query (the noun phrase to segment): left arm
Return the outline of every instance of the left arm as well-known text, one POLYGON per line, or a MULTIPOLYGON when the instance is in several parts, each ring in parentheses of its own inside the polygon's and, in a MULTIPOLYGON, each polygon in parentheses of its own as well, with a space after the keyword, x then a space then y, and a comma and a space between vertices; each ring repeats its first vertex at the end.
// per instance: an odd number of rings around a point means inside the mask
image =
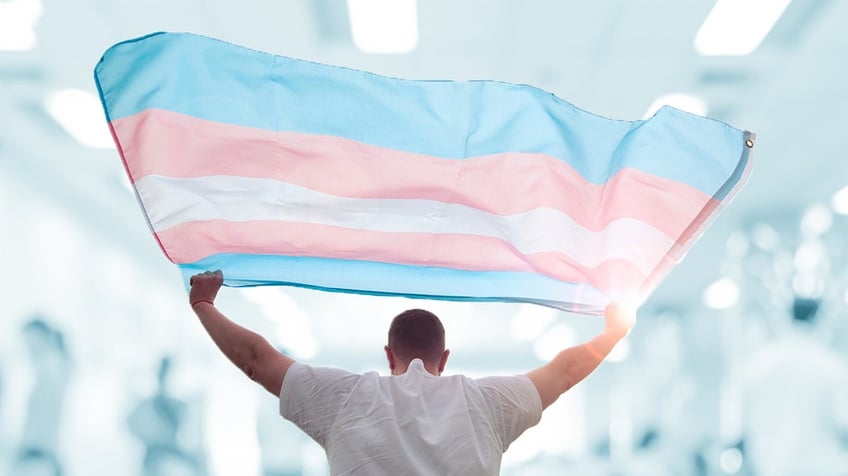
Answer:
POLYGON ((191 289, 189 297, 191 306, 201 323, 216 345, 228 359, 250 378, 258 383, 275 396, 279 396, 283 381, 288 368, 293 364, 294 360, 278 352, 268 341, 258 334, 234 323, 215 307, 214 300, 223 282, 223 275, 219 270, 213 273, 208 271, 191 277, 191 289))
POLYGON ((557 400, 559 396, 581 381, 594 371, 608 355, 619 341, 624 338, 635 321, 635 312, 617 304, 611 304, 605 309, 606 325, 603 332, 591 340, 581 345, 570 347, 563 350, 548 363, 526 374, 538 390, 543 410, 557 400))

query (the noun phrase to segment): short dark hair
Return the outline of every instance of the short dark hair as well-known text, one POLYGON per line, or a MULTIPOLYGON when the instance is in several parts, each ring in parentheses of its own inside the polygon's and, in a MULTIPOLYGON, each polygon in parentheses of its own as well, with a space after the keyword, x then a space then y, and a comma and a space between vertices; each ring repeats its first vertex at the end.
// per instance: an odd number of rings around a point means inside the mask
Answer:
POLYGON ((445 350, 445 333, 443 325, 436 315, 423 309, 411 309, 398 314, 391 323, 388 334, 388 345, 398 358, 409 361, 415 358, 420 358, 427 363, 433 363, 438 362, 445 350))

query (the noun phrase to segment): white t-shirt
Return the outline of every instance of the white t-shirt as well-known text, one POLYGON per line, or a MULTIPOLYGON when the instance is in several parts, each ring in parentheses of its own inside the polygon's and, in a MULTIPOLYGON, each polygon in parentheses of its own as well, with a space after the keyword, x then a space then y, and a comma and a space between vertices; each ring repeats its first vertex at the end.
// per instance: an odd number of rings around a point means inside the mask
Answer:
POLYGON ((374 371, 361 375, 338 369, 317 367, 295 362, 288 370, 281 389, 280 414, 295 424, 326 450, 332 475, 439 475, 499 475, 502 454, 517 437, 540 420, 542 411, 541 400, 533 383, 524 375, 473 379, 463 376, 435 376, 428 373, 420 359, 414 359, 405 374, 398 376, 381 376, 374 371))

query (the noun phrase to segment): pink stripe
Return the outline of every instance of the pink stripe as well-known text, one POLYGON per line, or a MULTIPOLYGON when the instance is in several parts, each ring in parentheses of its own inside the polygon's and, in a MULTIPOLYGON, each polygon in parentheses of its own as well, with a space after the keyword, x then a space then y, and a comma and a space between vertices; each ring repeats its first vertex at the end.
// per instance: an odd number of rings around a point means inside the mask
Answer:
POLYGON ((540 207, 550 207, 564 212, 585 228, 597 232, 615 219, 629 217, 648 223, 675 240, 713 198, 688 185, 664 179, 633 169, 624 169, 603 185, 589 183, 565 162, 547 155, 510 152, 461 160, 447 159, 377 147, 337 137, 291 132, 278 132, 214 122, 163 110, 148 110, 136 115, 113 121, 112 126, 120 140, 119 144, 132 181, 147 175, 186 177, 222 175, 275 179, 333 195, 354 198, 398 198, 425 199, 465 205, 492 213, 504 215, 528 211, 540 207))
POLYGON ((722 210, 747 182, 751 172, 752 162, 749 158, 741 177, 733 186, 723 201, 711 200, 693 220, 691 224, 685 229, 676 242, 645 282, 641 291, 646 295, 654 289, 679 261, 694 242, 706 229, 722 210))
POLYGON ((594 268, 579 265, 561 253, 547 252, 522 256, 505 241, 487 237, 455 234, 391 233, 357 230, 332 226, 293 222, 253 221, 235 223, 222 220, 210 220, 184 223, 158 233, 158 239, 176 263, 191 263, 218 253, 274 254, 278 255, 305 256, 354 260, 366 257, 371 261, 481 271, 486 270, 536 272, 569 282, 589 282, 601 291, 616 291, 635 290, 642 286, 646 278, 629 262, 621 260, 609 260, 594 268))

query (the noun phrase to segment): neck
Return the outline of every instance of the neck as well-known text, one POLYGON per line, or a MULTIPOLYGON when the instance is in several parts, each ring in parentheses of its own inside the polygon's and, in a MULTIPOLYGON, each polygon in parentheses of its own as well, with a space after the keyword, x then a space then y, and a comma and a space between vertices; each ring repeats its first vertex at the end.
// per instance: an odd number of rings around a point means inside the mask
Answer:
MULTIPOLYGON (((399 362, 397 363, 392 371, 392 375, 397 376, 405 374, 408 370, 409 365, 411 361, 403 363, 399 362)), ((437 365, 433 365, 419 358, 423 363, 424 361, 424 366, 427 372, 435 376, 440 376, 441 372, 439 370, 437 365)))

